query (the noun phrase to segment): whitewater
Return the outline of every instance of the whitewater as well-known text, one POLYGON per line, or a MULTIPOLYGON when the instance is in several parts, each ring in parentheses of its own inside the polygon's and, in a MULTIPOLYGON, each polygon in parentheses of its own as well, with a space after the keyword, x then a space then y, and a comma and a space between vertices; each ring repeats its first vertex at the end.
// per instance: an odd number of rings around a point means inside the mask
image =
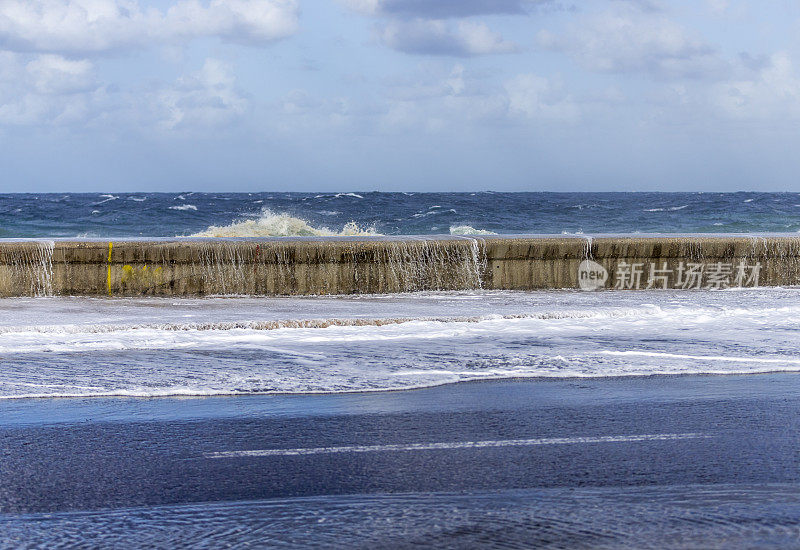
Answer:
POLYGON ((383 391, 428 387, 459 382, 521 378, 569 379, 692 374, 716 375, 800 371, 800 288, 774 288, 721 291, 493 292, 483 291, 327 297, 217 297, 192 299, 51 297, 0 299, 0 355, 4 368, 0 398, 123 396, 139 397, 383 391))
MULTIPOLYGON (((521 378, 566 379, 697 374, 720 375, 800 370, 800 288, 755 289, 722 291, 550 292, 465 292, 317 297, 93 298, 86 297, 0 298, 0 399, 31 397, 156 396, 388 391, 473 381, 521 378)), ((589 236, 599 233, 779 233, 796 235, 800 228, 800 195, 791 193, 203 193, 29 194, 0 195, 0 239, 39 239, 47 249, 54 239, 172 237, 239 238, 303 237, 461 235, 563 234, 589 236)))

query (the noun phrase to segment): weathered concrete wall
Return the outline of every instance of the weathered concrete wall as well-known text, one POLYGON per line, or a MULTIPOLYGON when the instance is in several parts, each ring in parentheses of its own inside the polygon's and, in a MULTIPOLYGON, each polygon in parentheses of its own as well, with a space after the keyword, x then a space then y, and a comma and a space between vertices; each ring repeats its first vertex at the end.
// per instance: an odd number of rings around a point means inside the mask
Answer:
POLYGON ((0 242, 0 296, 65 295, 329 294, 374 293, 426 290, 580 288, 593 276, 597 282, 607 273, 599 288, 722 288, 730 286, 796 285, 800 283, 800 237, 621 237, 589 239, 571 237, 413 238, 395 239, 322 239, 119 241, 0 242))

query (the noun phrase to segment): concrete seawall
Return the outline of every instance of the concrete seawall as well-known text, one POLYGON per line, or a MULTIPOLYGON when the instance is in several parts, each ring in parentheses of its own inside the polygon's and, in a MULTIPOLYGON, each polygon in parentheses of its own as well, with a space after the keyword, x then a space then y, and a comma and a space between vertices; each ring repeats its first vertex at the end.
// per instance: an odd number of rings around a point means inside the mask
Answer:
POLYGON ((381 293, 428 290, 491 289, 568 289, 719 288, 800 284, 800 237, 693 236, 689 237, 534 237, 352 238, 241 240, 201 239, 135 241, 0 241, 0 296, 73 295, 133 296, 138 295, 270 294, 275 295, 381 293))

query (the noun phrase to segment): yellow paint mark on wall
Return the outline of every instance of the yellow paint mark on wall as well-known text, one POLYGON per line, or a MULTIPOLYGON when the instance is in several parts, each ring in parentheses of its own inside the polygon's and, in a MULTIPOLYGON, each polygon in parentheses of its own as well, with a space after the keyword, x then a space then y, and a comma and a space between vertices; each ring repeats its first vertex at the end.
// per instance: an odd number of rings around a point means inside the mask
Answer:
POLYGON ((107 277, 107 284, 108 294, 110 295, 112 294, 111 285, 111 267, 112 253, 113 243, 109 241, 108 248, 108 254, 107 277))
POLYGON ((144 292, 148 290, 154 290, 155 288, 164 284, 164 280, 163 270, 161 266, 152 269, 146 264, 139 268, 127 264, 122 266, 122 270, 120 282, 121 283, 123 292, 133 290, 137 292, 144 292))
POLYGON ((123 266, 122 271, 122 282, 123 284, 127 282, 128 280, 132 279, 134 275, 134 271, 132 266, 127 264, 123 266))

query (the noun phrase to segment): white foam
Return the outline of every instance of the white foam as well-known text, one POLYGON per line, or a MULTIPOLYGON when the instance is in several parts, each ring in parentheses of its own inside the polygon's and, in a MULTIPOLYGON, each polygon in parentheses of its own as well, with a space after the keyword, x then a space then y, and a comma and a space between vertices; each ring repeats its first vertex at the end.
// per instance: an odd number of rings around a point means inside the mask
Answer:
POLYGON ((75 396, 115 396, 218 395, 265 393, 329 393, 400 390, 469 381, 517 378, 581 378, 700 374, 744 374, 800 371, 800 289, 742 289, 736 292, 683 292, 657 291, 586 293, 572 292, 475 292, 311 298, 100 299, 94 298, 0 299, 0 352, 4 367, 0 382, 0 398, 75 396))
POLYGON ((332 447, 306 448, 271 449, 224 451, 206 453, 204 457, 215 459, 253 457, 288 456, 298 456, 324 454, 425 451, 430 450, 450 450, 529 446, 564 445, 667 441, 710 438, 710 435, 701 433, 667 433, 663 434, 644 434, 577 437, 543 438, 448 442, 434 442, 374 445, 356 445, 332 447))
POLYGON ((640 351, 636 350, 622 351, 602 350, 600 353, 607 355, 624 356, 634 356, 679 359, 687 359, 697 361, 726 362, 743 363, 780 364, 785 364, 800 365, 800 359, 796 359, 789 357, 770 358, 758 357, 743 357, 712 355, 695 355, 655 352, 640 351))
POLYGON ((451 235, 497 235, 497 233, 487 230, 477 229, 472 227, 468 225, 452 225, 449 229, 451 235))
POLYGON ((655 212, 674 211, 678 211, 686 208, 690 205, 681 205, 681 206, 662 208, 660 208, 644 209, 645 212, 655 212))
POLYGON ((92 204, 95 206, 111 201, 119 199, 119 196, 115 196, 110 194, 103 194, 99 196, 105 200, 103 200, 92 204))
POLYGON ((337 231, 324 226, 315 227, 306 220, 291 216, 285 213, 275 213, 268 209, 264 209, 258 218, 239 221, 226 226, 211 226, 205 230, 193 235, 195 237, 228 237, 317 236, 362 236, 379 235, 374 228, 360 226, 353 222, 346 223, 341 230, 337 231))
POLYGON ((185 205, 172 206, 168 207, 170 210, 183 211, 197 211, 198 209, 195 205, 189 204, 183 204, 185 205))

